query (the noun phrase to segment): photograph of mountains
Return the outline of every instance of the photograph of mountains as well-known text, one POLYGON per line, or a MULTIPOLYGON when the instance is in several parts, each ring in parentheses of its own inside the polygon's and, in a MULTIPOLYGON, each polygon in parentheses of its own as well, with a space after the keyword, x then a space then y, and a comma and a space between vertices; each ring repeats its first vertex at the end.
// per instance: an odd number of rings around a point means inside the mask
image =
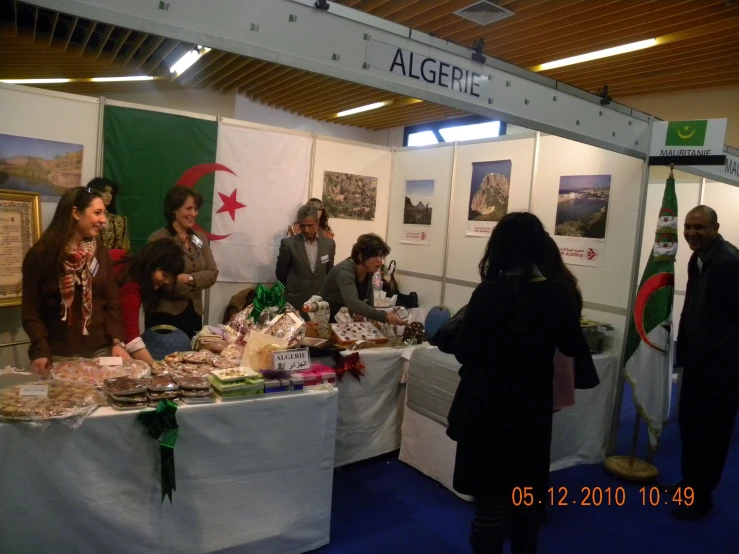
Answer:
POLYGON ((432 203, 434 192, 434 180, 410 180, 406 182, 406 193, 405 198, 403 223, 407 225, 425 225, 430 226, 432 221, 432 203))
POLYGON ((372 221, 375 217, 377 190, 377 178, 337 172, 324 171, 323 202, 329 216, 335 218, 372 221))
POLYGON ((468 221, 499 221, 507 214, 512 164, 512 160, 501 160, 503 161, 472 162, 472 172, 468 221))
POLYGON ((556 218, 555 235, 587 238, 604 239, 606 235, 607 219, 610 194, 611 175, 590 175, 588 176, 561 176, 560 182, 556 218))
POLYGON ((70 188, 80 186, 83 154, 82 145, 4 134, 0 134, 0 188, 38 193, 43 197, 59 197, 70 188))

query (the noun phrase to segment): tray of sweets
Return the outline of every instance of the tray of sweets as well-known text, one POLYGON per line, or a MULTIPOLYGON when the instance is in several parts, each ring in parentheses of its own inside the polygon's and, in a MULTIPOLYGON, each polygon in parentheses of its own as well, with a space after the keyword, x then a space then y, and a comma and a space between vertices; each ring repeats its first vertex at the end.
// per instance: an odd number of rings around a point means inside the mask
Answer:
POLYGON ((351 322, 349 323, 337 323, 331 324, 331 329, 337 343, 342 346, 351 345, 358 341, 370 341, 376 344, 384 344, 389 340, 370 322, 351 322))
POLYGON ((210 374, 214 376, 220 381, 225 383, 244 380, 245 379, 260 377, 261 375, 252 369, 241 367, 218 369, 210 371, 210 374))

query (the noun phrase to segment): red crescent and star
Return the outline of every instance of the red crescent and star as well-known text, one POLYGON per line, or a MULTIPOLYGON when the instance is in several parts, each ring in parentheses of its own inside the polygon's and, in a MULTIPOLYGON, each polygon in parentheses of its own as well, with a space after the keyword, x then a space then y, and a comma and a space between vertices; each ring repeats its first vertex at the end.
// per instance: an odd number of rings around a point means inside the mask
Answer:
MULTIPOLYGON (((194 166, 185 171, 175 184, 178 185, 193 188, 201 178, 208 174, 218 171, 224 171, 236 175, 231 169, 224 165, 216 163, 207 163, 194 166)), ((235 222, 235 212, 239 209, 247 206, 236 200, 237 188, 230 195, 226 195, 220 192, 218 193, 223 203, 222 207, 215 213, 220 213, 224 212, 228 213, 235 222)), ((216 241, 228 238, 231 234, 223 235, 216 235, 204 230, 196 223, 193 228, 202 232, 207 236, 210 241, 216 241)))
POLYGON ((653 344, 647 336, 644 325, 644 313, 647 305, 651 297, 659 290, 666 287, 674 286, 674 274, 670 273, 660 273, 654 275, 645 281, 638 294, 635 303, 634 320, 637 332, 643 341, 649 346, 664 353, 665 350, 653 344))

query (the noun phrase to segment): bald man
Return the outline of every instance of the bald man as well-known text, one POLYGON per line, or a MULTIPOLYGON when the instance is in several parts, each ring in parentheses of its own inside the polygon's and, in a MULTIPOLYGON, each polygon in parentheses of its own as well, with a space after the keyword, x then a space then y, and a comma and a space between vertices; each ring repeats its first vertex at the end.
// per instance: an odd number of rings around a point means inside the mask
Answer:
POLYGON ((696 520, 707 516, 713 507, 712 493, 719 483, 729 448, 739 403, 739 251, 719 235, 719 225, 716 212, 708 206, 697 206, 686 215, 684 226, 684 236, 693 253, 688 266, 688 283, 678 338, 678 356, 683 367, 679 417, 682 446, 682 480, 678 487, 692 487, 696 499, 691 506, 682 505, 672 513, 680 520, 696 520))

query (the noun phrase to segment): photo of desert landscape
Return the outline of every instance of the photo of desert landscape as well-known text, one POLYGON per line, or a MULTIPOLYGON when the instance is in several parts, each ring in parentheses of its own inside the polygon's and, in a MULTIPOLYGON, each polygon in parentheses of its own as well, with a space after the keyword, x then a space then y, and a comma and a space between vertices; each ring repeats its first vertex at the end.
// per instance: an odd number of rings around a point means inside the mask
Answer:
POLYGON ((375 216, 377 189, 377 178, 330 171, 324 171, 323 202, 329 217, 343 219, 366 220, 374 220, 375 216))

